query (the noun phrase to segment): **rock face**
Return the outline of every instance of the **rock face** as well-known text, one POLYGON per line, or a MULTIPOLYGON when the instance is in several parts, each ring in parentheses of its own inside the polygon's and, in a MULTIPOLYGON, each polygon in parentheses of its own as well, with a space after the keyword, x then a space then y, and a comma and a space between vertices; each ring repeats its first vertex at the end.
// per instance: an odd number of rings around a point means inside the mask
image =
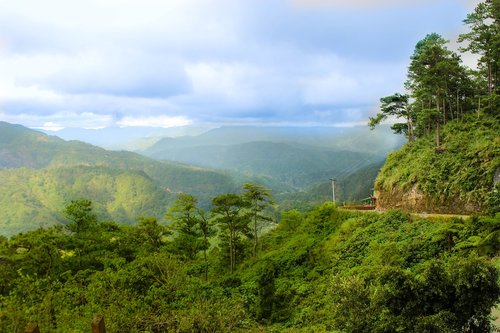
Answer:
POLYGON ((422 213, 456 214, 469 214, 480 211, 483 208, 476 204, 464 202, 458 199, 453 201, 443 202, 432 201, 423 194, 416 184, 410 190, 405 192, 396 190, 390 191, 377 191, 377 210, 384 211, 391 209, 401 209, 406 211, 422 213))

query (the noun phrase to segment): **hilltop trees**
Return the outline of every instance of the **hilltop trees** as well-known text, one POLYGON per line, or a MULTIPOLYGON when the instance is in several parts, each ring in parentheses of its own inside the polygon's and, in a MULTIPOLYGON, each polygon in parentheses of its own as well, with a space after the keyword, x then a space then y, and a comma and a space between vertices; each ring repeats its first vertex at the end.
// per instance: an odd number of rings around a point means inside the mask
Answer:
POLYGON ((243 241, 248 238, 254 238, 253 253, 255 257, 258 246, 258 224, 262 222, 268 222, 272 220, 264 212, 272 203, 270 190, 260 185, 245 183, 243 186, 244 192, 240 194, 231 193, 221 194, 212 199, 212 210, 206 212, 198 206, 197 200, 193 195, 181 193, 165 215, 166 219, 173 222, 170 227, 174 234, 169 246, 176 253, 181 255, 187 260, 195 260, 199 252, 203 250, 204 271, 205 279, 208 279, 208 268, 207 251, 210 246, 209 239, 218 231, 219 238, 218 247, 228 254, 229 270, 234 273, 239 256, 243 250, 243 241))
POLYGON ((448 41, 436 33, 429 34, 416 44, 414 52, 411 56, 405 86, 406 94, 397 93, 380 99, 381 103, 380 112, 374 117, 369 117, 369 126, 373 127, 390 116, 405 119, 405 123, 395 123, 392 127, 395 133, 404 134, 410 143, 417 138, 433 133, 435 137, 435 145, 436 151, 441 151, 442 137, 441 129, 443 124, 451 120, 462 120, 467 113, 486 111, 490 115, 498 115, 500 68, 500 1, 496 0, 487 0, 478 5, 473 13, 468 15, 464 23, 470 26, 470 32, 464 34, 459 37, 458 42, 469 42, 460 50, 480 55, 478 62, 478 70, 472 70, 465 67, 462 62, 460 55, 448 49, 448 41))
POLYGON ((204 214, 197 206, 197 199, 192 195, 182 193, 178 195, 177 199, 169 209, 165 216, 167 220, 173 221, 171 227, 176 233, 176 235, 172 242, 172 246, 177 253, 181 254, 188 259, 193 260, 199 251, 207 248, 206 240, 208 232, 207 220, 204 214))
POLYGON ((210 245, 208 239, 213 233, 213 229, 211 224, 205 211, 198 207, 198 203, 196 198, 189 194, 182 193, 178 195, 177 199, 169 209, 165 216, 169 220, 173 221, 171 227, 176 233, 172 243, 172 247, 174 251, 182 255, 189 260, 194 260, 199 252, 203 251, 205 281, 208 279, 208 268, 207 251, 210 245))
POLYGON ((428 35, 416 44, 415 50, 412 56, 408 71, 408 79, 404 85, 411 94, 402 94, 398 93, 381 98, 381 112, 374 117, 369 119, 369 126, 372 128, 390 116, 404 119, 406 123, 396 123, 391 127, 396 134, 404 134, 408 139, 411 143, 416 138, 435 131, 435 146, 439 151, 441 144, 441 125, 448 120, 456 119, 463 116, 465 106, 471 93, 471 80, 467 70, 461 63, 460 56, 446 48, 447 41, 438 34, 434 33, 428 35))
MULTIPOLYGON (((487 0, 482 3, 478 4, 473 13, 470 13, 464 21, 470 28, 470 32, 460 35, 458 41, 461 42, 468 42, 468 44, 462 47, 462 51, 467 51, 480 56, 478 62, 479 74, 483 77, 486 84, 483 84, 483 89, 479 92, 479 96, 486 94, 487 106, 486 110, 490 113, 498 112, 499 101, 498 96, 500 92, 499 82, 500 78, 500 1, 496 0, 487 0)), ((477 108, 480 109, 480 104, 477 108)))
POLYGON ((213 208, 212 207, 213 218, 215 222, 226 234, 228 241, 230 268, 231 273, 235 272, 237 254, 236 256, 238 242, 239 244, 241 235, 249 236, 250 232, 248 225, 249 215, 244 213, 244 208, 248 207, 248 203, 240 196, 233 193, 223 194, 216 197, 212 200, 213 208))
POLYGON ((398 118, 404 118, 406 122, 404 123, 396 123, 390 127, 397 134, 404 134, 410 143, 414 140, 414 126, 415 116, 409 104, 409 95, 405 94, 396 93, 393 95, 387 96, 380 99, 381 104, 381 113, 379 113, 374 117, 369 117, 369 127, 372 129, 382 121, 386 119, 390 116, 394 116, 398 118))
POLYGON ((435 130, 435 141, 436 149, 439 149, 441 144, 441 135, 440 130, 441 124, 452 118, 452 113, 449 109, 451 104, 450 97, 456 98, 457 104, 463 96, 455 96, 459 91, 454 92, 452 83, 465 77, 465 68, 461 65, 461 61, 459 56, 446 48, 447 41, 443 39, 440 35, 434 33, 427 36, 422 40, 417 43, 414 53, 411 57, 411 61, 408 72, 408 80, 406 84, 407 89, 411 92, 414 99, 413 105, 413 109, 416 114, 417 122, 417 126, 422 134, 431 130, 435 130))
POLYGON ((147 248, 149 252, 158 252, 161 246, 164 244, 163 237, 170 234, 166 227, 159 224, 157 219, 154 217, 143 217, 138 218, 137 235, 138 237, 147 248))

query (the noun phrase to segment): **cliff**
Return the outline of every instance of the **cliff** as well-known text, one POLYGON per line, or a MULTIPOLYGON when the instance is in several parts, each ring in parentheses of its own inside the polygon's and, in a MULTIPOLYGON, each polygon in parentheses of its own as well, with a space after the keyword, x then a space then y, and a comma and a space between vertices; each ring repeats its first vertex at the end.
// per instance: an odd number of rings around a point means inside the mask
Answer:
POLYGON ((498 185, 494 185, 495 174, 500 171, 500 122, 494 117, 479 117, 472 115, 468 119, 460 121, 450 121, 443 127, 442 138, 442 145, 440 150, 435 150, 433 135, 425 136, 412 143, 407 144, 397 151, 389 154, 386 161, 375 182, 375 188, 378 193, 377 205, 379 210, 384 210, 398 208, 412 212, 468 214, 491 211, 490 202, 495 201, 491 198, 498 195, 498 185))

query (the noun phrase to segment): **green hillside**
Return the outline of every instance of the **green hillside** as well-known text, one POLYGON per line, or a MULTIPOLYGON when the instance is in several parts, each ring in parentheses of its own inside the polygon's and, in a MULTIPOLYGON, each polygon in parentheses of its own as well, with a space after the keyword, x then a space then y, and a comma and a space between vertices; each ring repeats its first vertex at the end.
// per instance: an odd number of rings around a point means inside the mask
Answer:
POLYGON ((440 152, 436 153, 433 135, 428 135, 411 144, 405 146, 400 150, 390 154, 376 181, 376 188, 380 193, 379 203, 382 208, 401 208, 413 211, 418 211, 448 213, 469 213, 487 210, 487 198, 493 195, 493 180, 495 172, 500 168, 500 123, 497 118, 472 116, 465 121, 451 121, 442 128, 442 142, 440 152))
POLYGON ((379 192, 379 205, 381 209, 400 208, 415 212, 464 213, 487 212, 493 214, 500 211, 500 185, 495 185, 494 175, 500 173, 500 5, 497 0, 487 0, 477 4, 476 8, 463 21, 469 28, 467 32, 458 36, 459 48, 451 47, 450 42, 437 33, 430 33, 416 43, 408 66, 407 79, 404 85, 404 93, 396 93, 380 98, 380 112, 368 120, 371 128, 388 118, 399 120, 391 126, 395 133, 404 135, 409 141, 401 150, 388 156, 387 161, 376 181, 376 188, 379 192), (466 51, 475 54, 477 61, 476 69, 468 68, 461 59, 467 55, 466 51))
POLYGON ((172 202, 175 195, 157 186, 152 179, 142 172, 120 170, 101 167, 73 166, 73 167, 36 170, 23 168, 17 169, 0 170, 0 186, 2 190, 0 194, 0 226, 1 234, 11 236, 17 233, 65 222, 61 207, 65 206, 70 200, 82 198, 95 198, 98 203, 95 207, 96 212, 100 219, 114 221, 127 224, 135 223, 137 217, 144 215, 162 217, 167 207, 172 202))
POLYGON ((171 203, 176 193, 183 192, 191 193, 197 196, 203 204, 208 205, 209 199, 214 194, 232 191, 237 188, 231 175, 172 162, 159 162, 135 153, 110 151, 78 141, 67 141, 16 125, 0 122, 0 185, 2 189, 0 196, 0 235, 10 235, 18 232, 30 230, 40 226, 48 226, 61 223, 62 218, 60 209, 71 200, 81 198, 95 198, 100 204, 96 208, 99 216, 104 219, 110 219, 122 223, 131 223, 142 215, 150 215, 160 217, 171 203))
POLYGON ((49 136, 40 132, 28 129, 23 126, 0 122, 0 151, 0 168, 8 168, 25 167, 38 169, 42 168, 65 167, 74 165, 101 166, 122 170, 128 170, 143 171, 162 187, 166 187, 175 192, 183 191, 206 197, 208 194, 219 193, 236 187, 229 176, 217 172, 173 162, 159 162, 135 153, 123 151, 110 151, 78 141, 65 141, 53 136, 49 136))
MULTIPOLYGON (((97 221, 76 233, 60 228, 42 229, 0 240, 0 280, 0 332, 22 332, 28 322, 37 322, 42 332, 87 332, 91 320, 97 313, 104 316, 108 332, 287 332, 492 332, 489 315, 500 296, 499 277, 494 258, 500 254, 499 218, 475 218, 464 221, 415 218, 399 211, 382 214, 344 212, 327 203, 304 214, 294 210, 285 213, 277 226, 261 238, 258 255, 252 256, 253 240, 239 232, 235 272, 230 273, 226 224, 213 209, 211 245, 205 257, 202 247, 192 247, 200 238, 199 229, 180 230, 170 237, 162 225, 147 219, 135 227, 97 221), (183 255, 194 250, 195 256, 183 255)), ((186 225, 180 216, 177 222, 186 225)))
MULTIPOLYGON (((338 194, 343 198, 360 198, 359 190, 349 185, 343 187, 343 177, 378 157, 362 153, 334 151, 328 149, 287 143, 258 142, 244 143, 240 145, 194 148, 201 161, 210 161, 209 166, 227 168, 224 173, 167 161, 156 161, 132 152, 110 151, 78 141, 67 141, 16 125, 0 122, 0 185, 5 189, 0 196, 0 233, 8 236, 43 226, 49 226, 62 222, 61 207, 71 200, 81 198, 92 198, 99 203, 96 208, 99 217, 123 223, 131 223, 141 215, 151 215, 160 218, 172 201, 173 194, 183 192, 195 195, 206 209, 209 205, 210 197, 216 194, 238 190, 236 184, 247 182, 260 183, 272 188, 275 194, 292 193, 296 189, 337 175, 342 179, 338 194)), ((305 202, 318 203, 330 198, 329 186, 320 189, 320 197, 315 192, 306 198, 300 193, 276 196, 282 207, 288 207, 299 198, 305 202)), ((364 183, 363 188, 371 187, 372 179, 366 180, 358 174, 350 179, 364 183)))

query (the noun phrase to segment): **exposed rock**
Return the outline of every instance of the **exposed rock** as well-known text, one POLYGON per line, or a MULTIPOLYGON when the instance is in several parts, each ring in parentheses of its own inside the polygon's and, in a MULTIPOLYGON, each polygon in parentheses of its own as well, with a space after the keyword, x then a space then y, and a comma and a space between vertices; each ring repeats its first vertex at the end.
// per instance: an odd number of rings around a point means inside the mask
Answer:
POLYGON ((422 213, 459 214, 470 214, 476 212, 481 211, 482 207, 478 203, 466 202, 457 198, 454 200, 446 202, 439 202, 430 200, 418 187, 416 184, 410 190, 405 192, 396 190, 388 191, 377 191, 377 210, 382 211, 393 209, 401 209, 406 211, 422 213))

